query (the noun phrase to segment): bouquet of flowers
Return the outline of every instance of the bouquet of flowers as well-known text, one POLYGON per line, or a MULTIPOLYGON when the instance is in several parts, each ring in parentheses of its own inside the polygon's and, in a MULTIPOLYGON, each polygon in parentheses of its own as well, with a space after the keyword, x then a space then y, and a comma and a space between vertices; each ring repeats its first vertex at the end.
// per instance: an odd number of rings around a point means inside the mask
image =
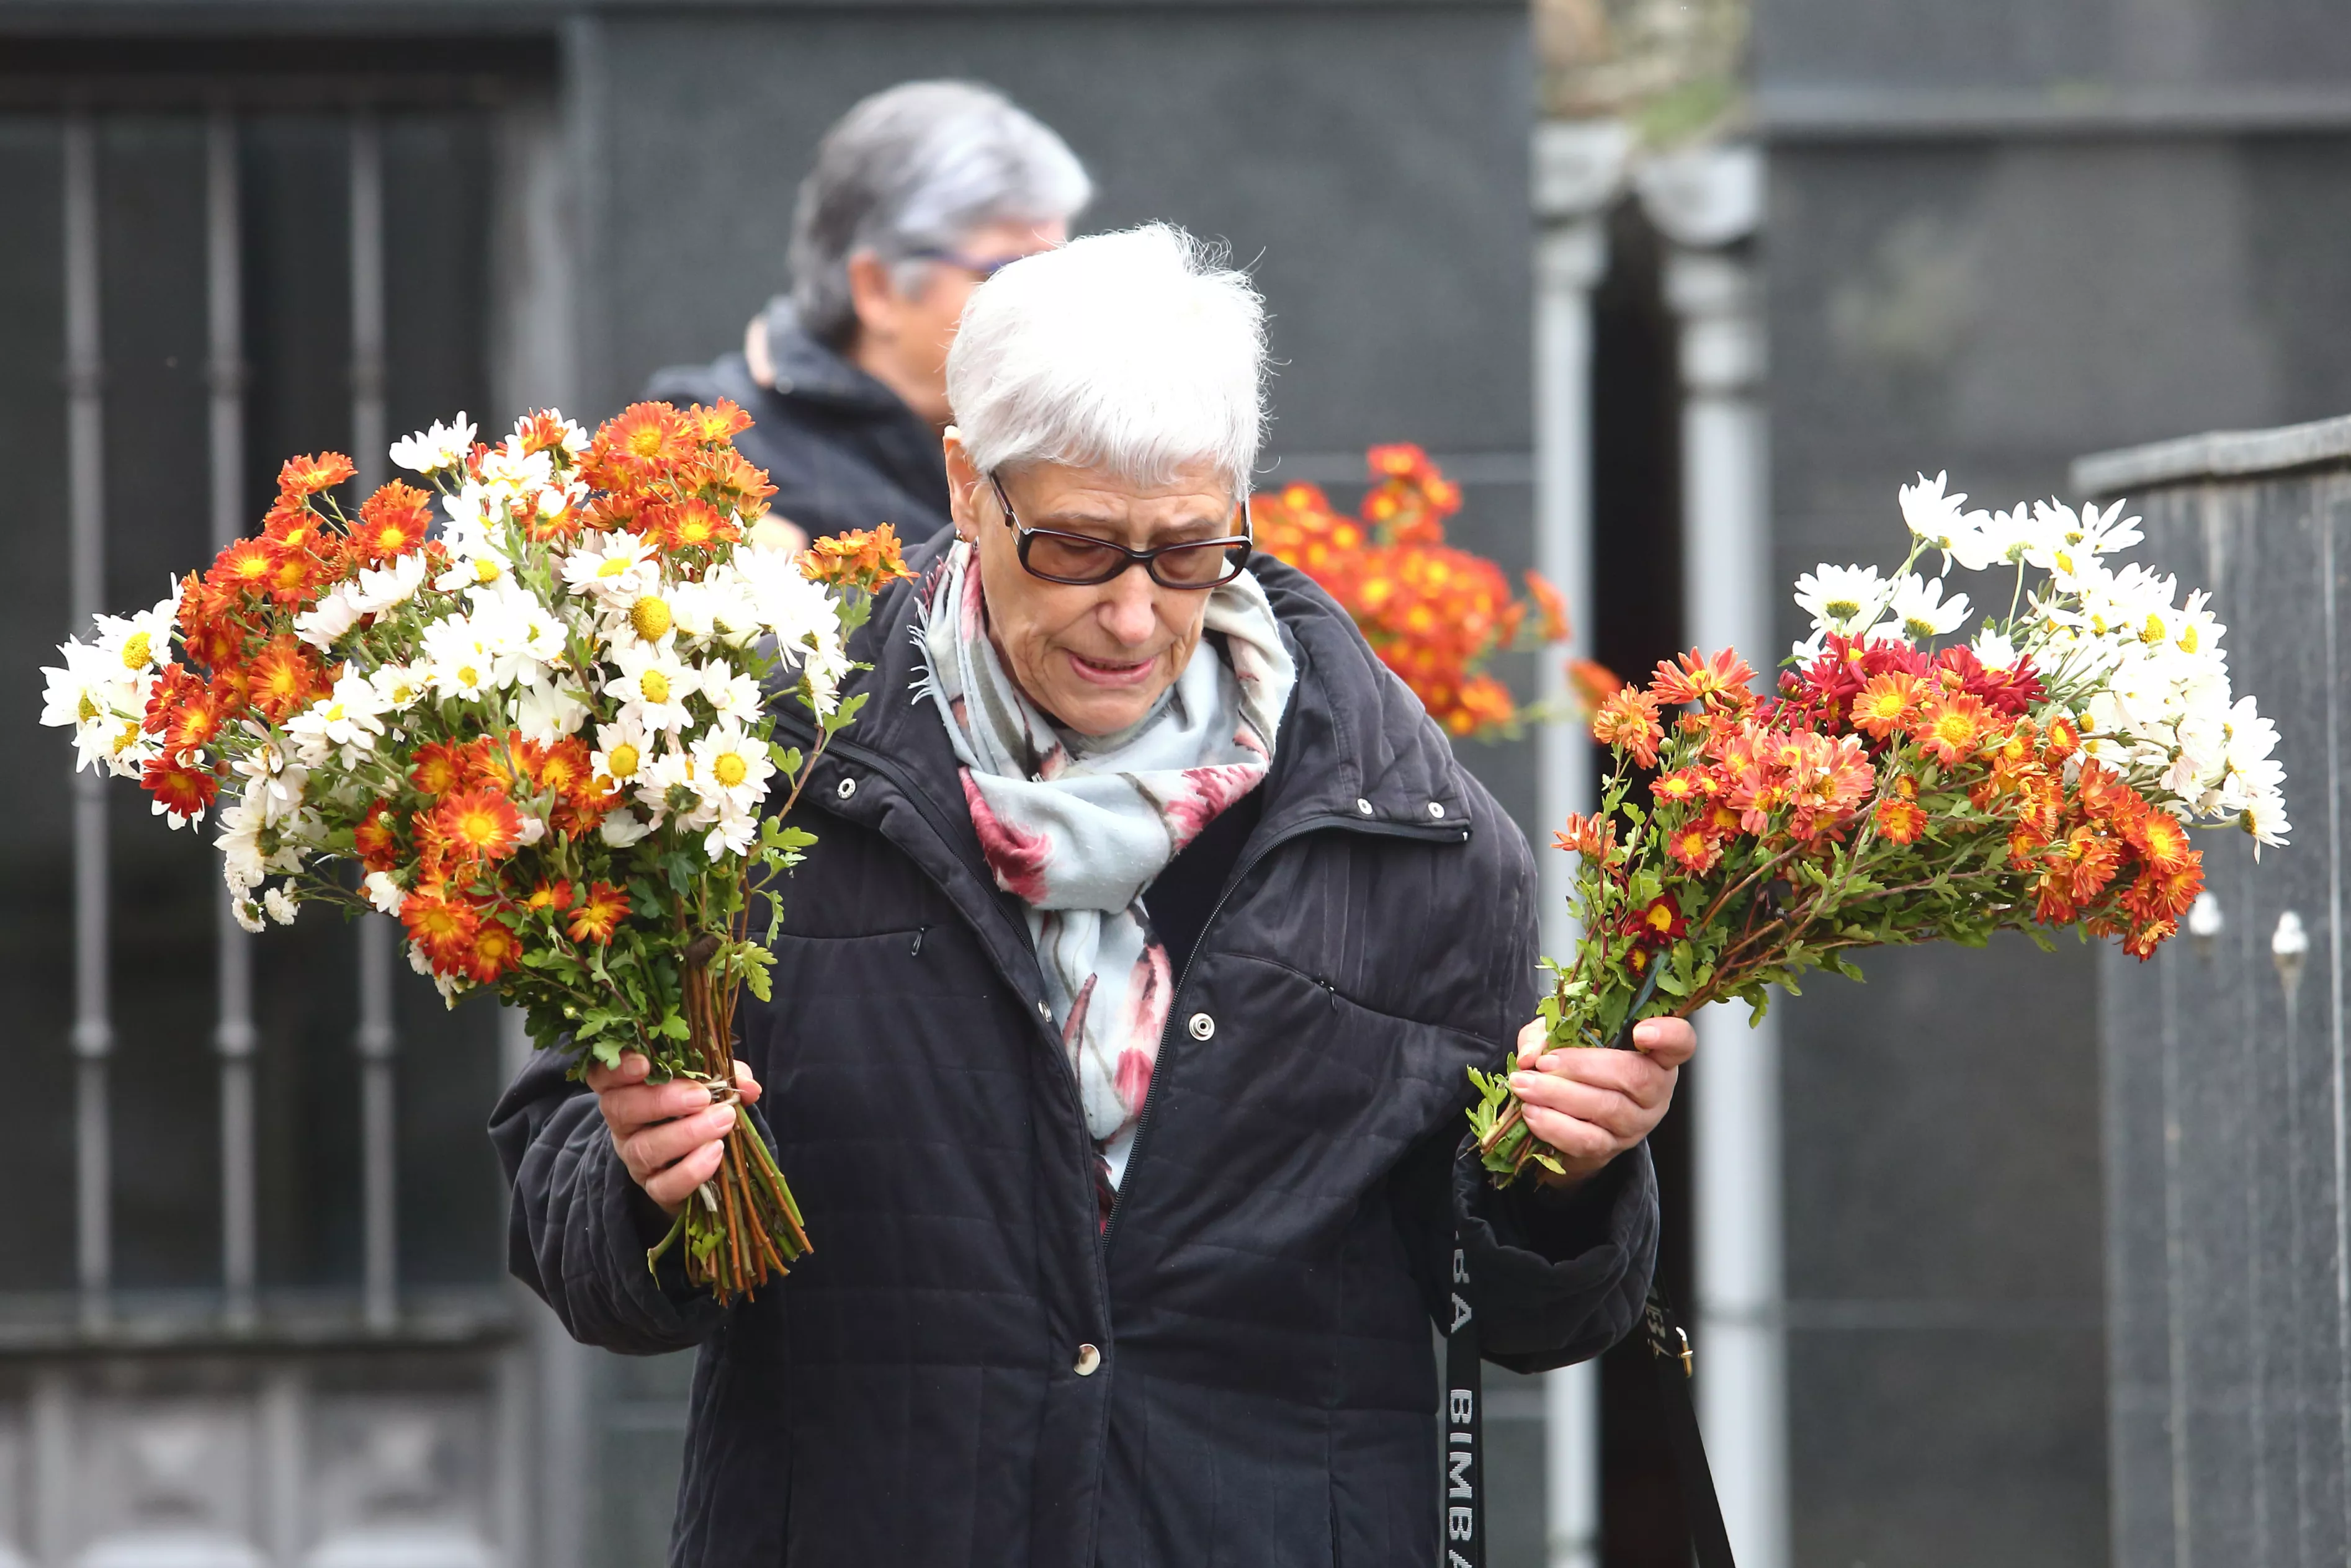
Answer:
MULTIPOLYGON (((289 459, 258 537, 238 540, 146 612, 104 617, 49 670, 44 723, 72 727, 80 763, 139 779, 172 828, 197 823, 216 807, 225 878, 240 924, 291 923, 308 902, 398 917, 412 965, 450 1000, 481 988, 524 1010, 535 1042, 609 1064, 633 1048, 663 1076, 706 1082, 715 1103, 733 1100, 732 1017, 741 987, 764 998, 780 904, 772 882, 813 840, 784 822, 817 756, 862 699, 839 700, 845 642, 881 584, 905 572, 891 529, 827 540, 799 558, 745 540, 773 487, 731 444, 749 418, 724 402, 713 408, 636 404, 590 435, 551 410, 526 416, 497 446, 480 445, 465 416, 392 444, 391 458, 438 489, 389 482, 347 514, 332 495, 355 471, 338 453, 289 459), (817 739, 809 754, 772 743, 769 697, 787 694, 811 710, 817 739)), ((729 1136, 725 1161, 648 1261, 683 1238, 687 1278, 724 1300, 754 1290, 809 1248, 801 1215, 768 1148, 745 1118, 729 1136)))
POLYGON ((1374 482, 1355 517, 1338 514, 1319 486, 1298 482, 1251 502, 1257 545, 1310 575, 1347 610, 1380 658, 1409 685, 1433 716, 1458 738, 1510 736, 1544 715, 1516 703, 1507 686, 1485 667, 1501 648, 1558 643, 1569 635, 1563 602, 1555 588, 1532 571, 1523 576, 1533 615, 1493 562, 1444 544, 1444 519, 1460 509, 1460 492, 1417 445, 1373 446, 1366 455, 1374 482))
MULTIPOLYGON (((2236 825, 2267 846, 2287 836, 2275 729, 2248 695, 2232 698, 2220 625, 2199 590, 2181 599, 2175 579, 2107 559, 2141 538, 2121 504, 2079 511, 2054 501, 1994 513, 1965 512, 1940 476, 1899 492, 1913 546, 1896 572, 1824 565, 1799 580, 1795 599, 1813 621, 1769 699, 1750 691, 1753 673, 1736 653, 1687 653, 1605 699, 1592 724, 1614 760, 1596 812, 1570 820, 1557 844, 1581 857, 1575 898, 1583 938, 1540 1008, 1555 1047, 1618 1042, 1637 1019, 1740 998, 1760 1016, 1771 985, 1795 992, 1797 977, 1819 967, 1859 978, 1849 955, 1862 948, 1943 939, 1980 946, 2001 929, 2114 938, 2142 961, 2172 934, 2203 885, 2190 827, 2236 825), (1969 571, 2013 572, 2009 608, 1959 642, 1970 603, 1914 568, 1930 551, 1969 571)), ((1481 1097, 1469 1114, 1486 1168, 1503 1182, 1555 1159, 1528 1131, 1504 1076, 1472 1072, 1481 1097)))

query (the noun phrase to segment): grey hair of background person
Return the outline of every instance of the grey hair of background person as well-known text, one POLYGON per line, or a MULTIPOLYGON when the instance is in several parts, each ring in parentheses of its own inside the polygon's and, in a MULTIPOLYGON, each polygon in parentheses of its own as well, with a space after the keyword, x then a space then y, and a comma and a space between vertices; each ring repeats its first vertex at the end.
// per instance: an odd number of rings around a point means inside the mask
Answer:
POLYGON ((972 230, 995 222, 1047 222, 1070 219, 1090 201, 1093 188, 1082 165, 1059 135, 992 89, 959 80, 906 82, 862 99, 827 132, 799 191, 789 248, 794 299, 801 326, 822 342, 843 349, 856 323, 848 277, 849 257, 867 249, 895 267, 898 287, 906 292, 921 287, 925 250, 955 250, 972 230))

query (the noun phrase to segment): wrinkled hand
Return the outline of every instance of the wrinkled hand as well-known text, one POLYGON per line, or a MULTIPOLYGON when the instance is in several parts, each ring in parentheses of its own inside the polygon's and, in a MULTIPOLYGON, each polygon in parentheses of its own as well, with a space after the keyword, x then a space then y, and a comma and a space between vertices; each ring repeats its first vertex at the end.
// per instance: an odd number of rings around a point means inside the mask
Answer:
MULTIPOLYGON (((614 1146, 630 1176, 665 1213, 674 1216, 698 1186, 716 1175, 724 1152, 724 1141, 738 1114, 733 1105, 712 1103, 707 1085, 682 1079, 658 1084, 646 1082, 651 1064, 641 1052, 624 1051, 616 1069, 591 1064, 584 1078, 595 1093, 614 1146)), ((746 1063, 734 1061, 737 1088, 745 1105, 757 1103, 762 1089, 746 1063)))
POLYGON ((1546 1024, 1538 1018, 1520 1031, 1518 1064, 1509 1082, 1522 1104, 1527 1129, 1556 1152, 1567 1173, 1563 1176, 1541 1169, 1541 1179, 1552 1186, 1573 1186, 1591 1176, 1653 1132, 1668 1110, 1681 1065, 1696 1051, 1696 1030, 1685 1019, 1660 1018, 1644 1020, 1635 1027, 1633 1051, 1583 1048, 1550 1049, 1546 1024))

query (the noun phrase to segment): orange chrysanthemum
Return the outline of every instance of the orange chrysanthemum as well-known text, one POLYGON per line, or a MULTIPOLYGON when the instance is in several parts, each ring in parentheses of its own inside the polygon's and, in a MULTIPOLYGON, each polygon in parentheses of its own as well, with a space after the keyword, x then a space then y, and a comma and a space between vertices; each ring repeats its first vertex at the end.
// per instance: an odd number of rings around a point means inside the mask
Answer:
POLYGON ((567 931, 573 941, 608 944, 629 912, 630 903, 626 891, 607 882, 593 881, 568 918, 567 931))
POLYGON ((1682 803, 1711 795, 1719 788, 1719 781, 1706 769, 1699 768, 1684 768, 1659 775, 1651 784, 1652 799, 1660 805, 1682 803))
POLYGON ((468 789, 444 800, 433 813, 434 827, 453 857, 461 862, 497 860, 511 853, 520 845, 521 816, 509 798, 492 788, 468 789))
POLYGON ((1907 729, 1918 712, 1924 686, 1917 677, 1902 672, 1890 672, 1870 678, 1854 698, 1851 706, 1851 720, 1855 727, 1877 740, 1885 740, 1895 732, 1907 729))
POLYGON ((432 520, 432 498, 427 492, 394 480, 381 486, 361 505, 359 522, 350 534, 353 549, 361 560, 373 565, 388 560, 423 545, 432 520))
POLYGON ((2173 815, 2159 810, 2151 810, 2141 814, 2126 830, 2126 838, 2143 863, 2158 873, 2173 873, 2200 859, 2190 845, 2187 830, 2173 815))
POLYGON ((1925 810, 1913 800, 1896 796, 1890 796, 1879 802, 1875 816, 1876 828, 1880 836, 1892 842, 1906 845, 1916 841, 1925 831, 1928 821, 1925 810))
POLYGON ((476 910, 466 902, 434 892, 421 890, 410 893, 402 901, 399 915, 410 936, 424 953, 435 971, 445 975, 459 973, 481 920, 476 910))
POLYGON ((728 440, 753 425, 751 415, 729 400, 722 398, 711 405, 693 404, 680 417, 687 438, 699 443, 711 444, 728 440))
POLYGON ((710 549, 740 538, 740 529, 733 520, 705 500, 691 497, 682 501, 647 506, 637 515, 638 532, 664 550, 710 549))
POLYGON ((1724 649, 1708 658, 1694 648, 1671 662, 1660 662, 1656 667, 1650 690, 1662 705, 1677 706, 1696 701, 1716 706, 1743 706, 1751 697, 1752 668, 1731 649, 1724 649))
POLYGON ((1614 846, 1614 823, 1596 813, 1571 815, 1562 829, 1555 832, 1554 844, 1561 850, 1604 861, 1613 856, 1614 846))
POLYGON ((1996 718, 1980 700, 1971 694, 1939 694, 1925 703, 1913 719, 1911 733, 1922 749, 1945 767, 1951 767, 1974 755, 1996 730, 1996 718))
POLYGON ((598 430, 583 465, 591 482, 607 488, 629 488, 648 483, 695 451, 683 418, 669 403, 642 402, 632 405, 598 430))
POLYGON ((247 666, 248 699, 253 706, 271 720, 282 722, 309 704, 325 687, 323 673, 310 653, 288 632, 281 632, 271 638, 247 666))
POLYGON ((799 564, 803 574, 813 581, 834 586, 852 586, 874 592, 888 582, 910 575, 901 554, 901 544, 893 525, 884 524, 870 530, 858 530, 815 540, 803 554, 799 564))
POLYGON ((1694 823, 1675 830, 1666 838, 1667 853, 1676 863, 1693 874, 1703 874, 1711 870, 1722 852, 1722 840, 1702 825, 1694 823))
POLYGON ((239 538, 221 552, 204 579, 206 586, 221 590, 266 592, 277 563, 277 553, 271 544, 260 538, 239 538))
POLYGON ((518 964, 522 952, 522 943, 515 930, 495 915, 481 916, 462 955, 462 968, 466 977, 480 984, 490 985, 518 964))
POLYGON ((466 748, 457 742, 432 742, 420 747, 414 755, 410 773, 411 781, 426 796, 437 798, 458 789, 465 780, 470 760, 466 748))
POLYGON ((1530 570, 1522 573, 1522 580, 1536 611, 1538 632, 1541 641, 1549 643, 1565 641, 1572 633, 1564 599, 1559 590, 1539 573, 1530 570))
POLYGON ((352 477, 356 470, 350 458, 341 453, 323 452, 314 456, 298 455, 286 460, 277 477, 281 497, 295 498, 314 495, 341 484, 352 477))
POLYGON ((523 907, 529 911, 559 915, 569 908, 573 901, 573 889, 570 882, 563 879, 547 879, 537 883, 523 901, 523 907))
POLYGON ((365 817, 353 830, 354 846, 367 870, 373 872, 390 872, 399 864, 400 848, 396 820, 388 802, 380 799, 371 803, 365 817))
POLYGON ((1641 767, 1654 767, 1663 730, 1658 721, 1659 706, 1656 697, 1628 684, 1604 701, 1592 724, 1592 736, 1602 744, 1628 751, 1641 767))

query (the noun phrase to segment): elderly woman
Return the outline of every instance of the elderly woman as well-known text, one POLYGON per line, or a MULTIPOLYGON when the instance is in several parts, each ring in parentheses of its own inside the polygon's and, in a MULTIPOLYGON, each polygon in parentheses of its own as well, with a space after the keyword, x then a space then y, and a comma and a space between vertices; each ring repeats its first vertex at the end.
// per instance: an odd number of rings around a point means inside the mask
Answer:
POLYGON ((643 1250, 714 1166, 731 1116, 694 1084, 647 1084, 641 1059, 570 1085, 552 1062, 525 1074, 500 1111, 497 1134, 516 1177, 513 1264, 582 1340, 632 1353, 702 1347, 672 1562, 683 1564, 1410 1565, 1438 1560, 1432 1322, 1457 1232, 1474 1263, 1490 1359, 1529 1372, 1596 1354, 1633 1324, 1653 1262, 1656 1200, 1646 1148, 1693 1039, 1677 1021, 1644 1024, 1638 1052, 1540 1052, 1534 878, 1526 843, 1338 609, 1298 573, 1250 553, 1245 493, 1261 434, 1262 309, 1249 285, 1169 227, 1083 238, 1007 267, 975 294, 949 361, 952 529, 917 553, 918 580, 883 594, 860 645, 869 704, 811 783, 820 841, 791 883, 769 1005, 746 1010, 741 1069, 807 1213, 817 1249, 786 1281, 728 1311, 647 1270, 643 1250), (1499 1194, 1458 1160, 1468 1068, 1503 1061, 1516 1035, 1531 1125, 1568 1156, 1566 1180, 1499 1194))

